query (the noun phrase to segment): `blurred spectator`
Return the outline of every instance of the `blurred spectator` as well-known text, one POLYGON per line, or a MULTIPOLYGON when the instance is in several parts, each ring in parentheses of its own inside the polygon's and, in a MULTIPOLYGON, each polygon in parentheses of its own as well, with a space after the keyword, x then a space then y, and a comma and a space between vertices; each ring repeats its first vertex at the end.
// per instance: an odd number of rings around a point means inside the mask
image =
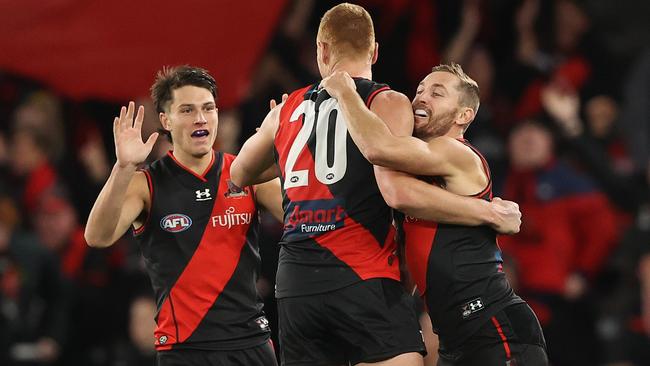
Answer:
MULTIPOLYGON (((414 91, 422 78, 430 72, 432 66, 438 64, 441 58, 441 37, 440 30, 450 21, 455 24, 456 19, 440 11, 440 7, 452 2, 425 0, 414 0, 410 1, 396 0, 387 1, 379 0, 364 0, 359 3, 370 12, 375 25, 376 39, 379 44, 379 59, 372 69, 376 79, 382 80, 387 83, 395 90, 402 91, 414 91)), ((330 5, 319 2, 321 8, 315 14, 322 14, 330 5)))
POLYGON ((622 115, 621 120, 622 129, 629 144, 631 155, 637 166, 643 167, 650 163, 650 49, 648 47, 634 63, 625 81, 623 91, 622 115))
POLYGON ((123 260, 121 246, 117 245, 105 251, 88 247, 84 238, 84 228, 78 222, 74 207, 60 190, 53 190, 43 196, 34 217, 34 228, 39 239, 56 257, 65 279, 71 290, 71 323, 69 335, 71 349, 64 354, 66 362, 71 364, 104 365, 109 358, 111 343, 106 341, 120 336, 120 330, 113 325, 119 322, 120 302, 126 303, 124 292, 120 292, 118 286, 122 284, 120 272, 123 260), (89 334, 101 334, 103 337, 88 337, 89 334))
POLYGON ((268 112, 268 101, 273 98, 277 99, 282 94, 317 80, 319 73, 314 57, 316 50, 314 39, 315 30, 312 18, 321 13, 315 12, 316 0, 294 0, 285 8, 285 16, 281 19, 276 32, 269 44, 267 51, 261 58, 253 75, 248 94, 239 107, 239 111, 237 118, 241 121, 236 145, 240 146, 259 126, 268 112))
MULTIPOLYGON (((444 62, 454 62, 464 64, 471 48, 474 46, 481 26, 481 14, 480 10, 481 0, 464 0, 462 9, 460 26, 451 40, 444 52, 443 59, 444 62)), ((477 81, 481 88, 485 85, 477 81)))
POLYGON ((620 137, 618 128, 618 105, 614 99, 606 95, 597 95, 586 102, 584 114, 587 124, 582 123, 579 96, 571 90, 553 84, 544 88, 542 92, 542 101, 544 108, 558 127, 566 142, 565 147, 587 172, 619 207, 634 213, 642 199, 644 183, 638 176, 639 169, 635 166, 626 149, 627 144, 620 137))
POLYGON ((69 300, 69 290, 65 285, 56 260, 52 254, 40 244, 35 236, 17 229, 18 215, 11 201, 4 196, 0 201, 0 325, 0 342, 3 346, 0 350, 0 360, 4 360, 3 365, 49 365, 58 360, 65 345, 68 326, 69 300))
POLYGON ((5 134, 1 131, 0 132, 0 167, 7 165, 9 158, 8 148, 5 134))
POLYGON ((503 197, 519 203, 523 216, 521 232, 517 235, 499 238, 504 252, 516 262, 519 292, 530 304, 537 314, 544 329, 550 357, 554 365, 582 365, 595 364, 598 355, 592 351, 596 340, 590 325, 593 321, 593 310, 588 305, 591 300, 589 289, 595 276, 600 272, 602 265, 617 239, 617 228, 614 213, 605 196, 597 190, 593 183, 555 155, 553 138, 550 131, 543 125, 534 121, 527 121, 517 125, 511 135, 509 145, 511 169, 506 179, 503 197))
POLYGON ((53 188, 59 179, 58 174, 50 161, 51 151, 49 147, 49 138, 46 130, 27 126, 17 123, 12 136, 10 161, 13 172, 20 183, 15 185, 14 188, 21 187, 17 195, 21 198, 21 202, 27 215, 33 214, 41 197, 49 190, 53 188))
POLYGON ((221 151, 232 154, 237 154, 240 148, 239 141, 242 124, 240 117, 240 113, 236 110, 230 110, 228 111, 220 111, 219 116, 219 120, 216 144, 215 148, 221 151))
MULTIPOLYGON (((633 226, 625 232, 620 245, 609 262, 607 282, 603 285, 601 300, 599 304, 600 314, 597 327, 599 336, 604 345, 605 355, 604 361, 609 365, 646 365, 650 357, 650 200, 646 194, 644 202, 640 206, 633 226)), ((646 191, 650 190, 650 165, 647 172, 646 191)))
POLYGON ((137 296, 130 304, 129 309, 128 342, 121 342, 116 345, 115 359, 110 366, 131 366, 152 365, 155 363, 156 355, 154 345, 152 341, 155 325, 154 318, 156 315, 156 306, 152 296, 137 296))
POLYGON ((63 156, 65 145, 61 103, 55 96, 43 90, 40 90, 33 93, 15 110, 12 123, 13 128, 19 130, 37 130, 41 132, 42 136, 41 144, 50 160, 55 163, 59 161, 63 156))
POLYGON ((590 79, 603 78, 607 59, 596 52, 599 48, 589 31, 591 26, 590 19, 575 0, 556 0, 552 2, 545 2, 538 0, 524 0, 515 15, 516 30, 518 37, 515 66, 509 71, 514 72, 519 76, 506 81, 510 84, 510 94, 517 105, 514 111, 515 121, 535 116, 542 111, 540 94, 543 88, 550 83, 581 92, 590 79))

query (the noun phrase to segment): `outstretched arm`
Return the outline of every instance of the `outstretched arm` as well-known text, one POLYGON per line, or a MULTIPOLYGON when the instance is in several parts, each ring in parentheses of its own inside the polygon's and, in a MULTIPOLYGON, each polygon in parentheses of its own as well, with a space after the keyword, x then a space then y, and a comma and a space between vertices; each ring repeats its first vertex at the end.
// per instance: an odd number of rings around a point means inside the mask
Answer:
MULTIPOLYGON (((452 168, 449 163, 454 157, 457 145, 448 143, 443 139, 437 139, 430 144, 445 146, 432 147, 426 142, 407 134, 393 134, 382 118, 368 108, 357 92, 353 79, 346 72, 337 72, 322 81, 321 85, 337 100, 346 121, 350 135, 366 159, 373 164, 418 175, 446 175, 452 168)), ((400 93, 392 91, 387 91, 377 95, 373 102, 373 106, 378 106, 383 109, 392 109, 400 112, 400 118, 409 119, 412 127, 413 116, 411 104, 407 97, 400 93)))
POLYGON ((265 182, 277 176, 273 174, 274 163, 273 151, 274 137, 279 125, 279 113, 283 103, 270 110, 257 132, 246 141, 236 158, 232 163, 230 171, 232 183, 239 187, 243 187, 254 184, 265 182))
POLYGON ((120 238, 137 218, 145 207, 148 199, 148 187, 144 173, 136 171, 137 165, 144 161, 151 151, 159 133, 152 134, 145 143, 142 142, 141 129, 144 116, 144 108, 140 106, 134 121, 133 116, 135 104, 130 102, 128 108, 122 107, 120 114, 114 121, 114 133, 117 161, 108 179, 91 210, 85 230, 85 238, 88 244, 93 247, 106 247, 111 245, 120 238))

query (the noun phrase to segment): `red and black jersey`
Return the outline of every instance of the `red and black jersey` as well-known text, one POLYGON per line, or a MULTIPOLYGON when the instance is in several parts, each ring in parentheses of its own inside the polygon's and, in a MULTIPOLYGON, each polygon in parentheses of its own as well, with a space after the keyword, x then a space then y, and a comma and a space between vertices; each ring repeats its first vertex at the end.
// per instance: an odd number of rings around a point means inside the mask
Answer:
POLYGON ((170 151, 166 156, 153 163, 145 171, 151 197, 151 208, 144 226, 135 231, 155 293, 158 312, 156 318, 155 342, 157 350, 184 348, 226 350, 247 348, 267 341, 269 337, 268 324, 262 310, 262 305, 255 286, 260 265, 260 258, 257 240, 258 218, 253 189, 247 186, 243 194, 226 196, 230 167, 235 156, 214 152, 210 165, 202 175, 197 175, 177 161, 170 151))
MULTIPOLYGON (((347 123, 340 112, 337 100, 314 84, 291 93, 281 110, 279 127, 275 137, 275 157, 281 171, 285 215, 277 275, 276 296, 281 297, 305 295, 330 291, 370 278, 390 278, 399 280, 399 265, 393 254, 396 248, 391 210, 383 199, 376 182, 373 167, 363 156, 347 132, 347 123)), ((357 91, 369 107, 377 94, 390 88, 370 80, 355 78, 357 91)))
MULTIPOLYGON (((448 348, 453 348, 459 345, 473 334, 496 313, 508 305, 523 302, 513 291, 507 281, 502 269, 503 260, 496 239, 496 232, 488 226, 471 226, 443 224, 422 220, 406 216, 402 225, 404 233, 406 262, 410 273, 420 293, 425 299, 434 330, 439 335, 441 343, 448 348)), ((483 156, 464 139, 459 139, 480 157, 489 180, 486 189, 472 196, 479 199, 492 200, 492 184, 487 163, 483 156)))

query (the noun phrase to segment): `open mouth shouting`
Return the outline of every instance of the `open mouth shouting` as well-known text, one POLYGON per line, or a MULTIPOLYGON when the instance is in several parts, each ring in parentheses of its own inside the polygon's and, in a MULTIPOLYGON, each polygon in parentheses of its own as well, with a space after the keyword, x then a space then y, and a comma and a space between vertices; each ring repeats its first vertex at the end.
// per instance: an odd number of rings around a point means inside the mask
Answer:
POLYGON ((209 135, 209 131, 206 129, 200 129, 192 132, 191 137, 194 138, 201 138, 206 137, 209 135))
POLYGON ((416 107, 418 108, 414 108, 414 116, 417 118, 423 118, 428 119, 431 113, 430 112, 428 109, 421 107, 416 107))

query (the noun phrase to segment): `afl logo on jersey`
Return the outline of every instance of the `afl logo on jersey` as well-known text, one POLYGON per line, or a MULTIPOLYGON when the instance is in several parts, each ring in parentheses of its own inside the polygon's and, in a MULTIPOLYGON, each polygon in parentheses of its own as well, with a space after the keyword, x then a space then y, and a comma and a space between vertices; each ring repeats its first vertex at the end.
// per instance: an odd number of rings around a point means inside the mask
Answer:
POLYGON ((160 225, 162 229, 168 232, 175 233, 181 232, 187 230, 192 224, 191 218, 186 215, 182 214, 171 214, 162 218, 160 225))

